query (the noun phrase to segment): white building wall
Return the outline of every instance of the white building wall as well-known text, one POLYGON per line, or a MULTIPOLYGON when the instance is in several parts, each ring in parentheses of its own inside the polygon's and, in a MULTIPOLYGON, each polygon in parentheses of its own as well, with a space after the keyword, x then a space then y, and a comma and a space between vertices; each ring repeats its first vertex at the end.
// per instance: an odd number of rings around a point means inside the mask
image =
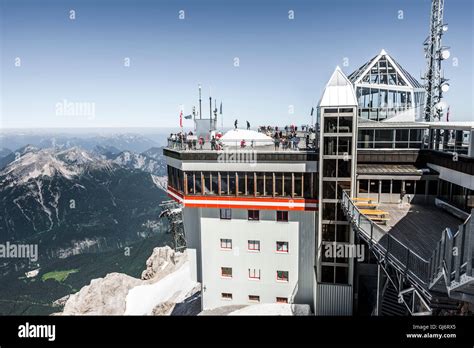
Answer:
MULTIPOLYGON (((276 211, 260 211, 260 221, 247 221, 247 210, 237 209, 232 210, 232 220, 220 220, 219 215, 219 209, 200 209, 202 215, 200 220, 201 242, 202 267, 203 309, 208 309, 222 306, 240 304, 251 304, 247 296, 252 295, 260 296, 260 303, 275 303, 277 297, 287 297, 290 302, 294 296, 294 302, 312 304, 313 298, 314 226, 314 212, 289 212, 289 222, 276 222, 276 211), (276 241, 289 241, 289 253, 276 253, 276 241), (260 240, 260 252, 248 251, 248 240, 260 240), (260 269, 261 280, 248 279, 248 268, 260 269), (232 250, 221 250, 220 245, 220 238, 232 239, 232 250), (289 272, 289 282, 276 281, 277 270, 289 272), (230 279, 221 277, 221 267, 232 267, 233 277, 230 279), (232 293, 232 300, 221 299, 221 293, 232 293)), ((187 236, 191 233, 188 229, 187 236)))
POLYGON ((201 213, 201 209, 185 208, 183 210, 183 223, 185 232, 185 236, 187 248, 188 258, 190 262, 191 274, 194 278, 192 279, 198 282, 202 282, 202 266, 201 240, 200 219, 201 213))

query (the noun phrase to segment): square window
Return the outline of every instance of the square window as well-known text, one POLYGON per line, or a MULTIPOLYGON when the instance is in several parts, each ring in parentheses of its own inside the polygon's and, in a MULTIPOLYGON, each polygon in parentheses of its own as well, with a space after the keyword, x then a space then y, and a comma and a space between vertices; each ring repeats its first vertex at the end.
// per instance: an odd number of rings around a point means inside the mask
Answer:
POLYGON ((288 298, 286 297, 277 297, 276 300, 277 303, 288 303, 288 298))
POLYGON ((329 266, 323 265, 321 268, 321 282, 326 283, 334 283, 334 266, 329 266))
POLYGON ((256 240, 248 240, 248 250, 251 251, 260 251, 260 241, 256 240))
POLYGON ((231 219, 231 209, 220 209, 220 219, 231 219))
POLYGON ((249 302, 260 302, 260 296, 256 295, 249 295, 248 298, 249 302))
POLYGON ((232 239, 220 239, 220 245, 221 249, 232 249, 232 239))
POLYGON ((288 211, 278 211, 276 212, 277 216, 277 221, 280 222, 288 222, 288 211))
POLYGON ((348 282, 348 267, 340 267, 336 266, 335 269, 335 283, 343 284, 347 284, 348 282))
POLYGON ((258 222, 259 218, 259 210, 248 210, 248 220, 257 220, 258 222))
POLYGON ((230 267, 221 267, 221 276, 227 278, 232 278, 232 268, 230 267))
POLYGON ((279 281, 283 281, 288 282, 289 280, 289 272, 287 271, 277 271, 277 280, 279 281))
POLYGON ((250 269, 248 270, 249 272, 249 279, 253 279, 258 280, 260 279, 260 269, 250 269))
POLYGON ((232 297, 232 293, 221 293, 221 298, 224 300, 232 300, 233 296, 232 297))
POLYGON ((288 242, 278 241, 276 243, 276 251, 279 252, 288 253, 288 242))

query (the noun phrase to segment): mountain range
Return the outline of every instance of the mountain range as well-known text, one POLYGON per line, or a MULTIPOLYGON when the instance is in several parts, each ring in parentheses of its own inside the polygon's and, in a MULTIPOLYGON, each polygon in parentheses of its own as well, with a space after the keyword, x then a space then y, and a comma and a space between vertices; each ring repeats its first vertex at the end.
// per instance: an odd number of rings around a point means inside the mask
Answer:
POLYGON ((148 155, 125 151, 113 155, 110 148, 97 148, 93 151, 87 151, 77 146, 66 149, 58 148, 39 148, 32 146, 25 146, 0 159, 6 164, 0 171, 0 210, 2 217, 0 221, 0 242, 35 243, 40 246, 40 255, 50 258, 80 253, 91 246, 103 248, 130 243, 146 234, 151 221, 157 221, 160 211, 159 205, 166 196, 158 182, 163 179, 165 172, 161 148, 153 148, 148 151, 148 155), (105 154, 98 150, 108 150, 105 154))

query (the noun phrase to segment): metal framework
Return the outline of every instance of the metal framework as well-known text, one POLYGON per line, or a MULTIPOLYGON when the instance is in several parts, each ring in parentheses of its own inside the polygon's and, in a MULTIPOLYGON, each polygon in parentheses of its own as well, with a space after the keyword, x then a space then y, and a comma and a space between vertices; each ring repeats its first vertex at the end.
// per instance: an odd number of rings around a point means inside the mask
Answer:
MULTIPOLYGON (((429 260, 423 258, 393 236, 385 232, 378 226, 364 215, 359 212, 346 191, 343 192, 342 206, 343 210, 358 238, 366 242, 372 255, 376 258, 378 264, 386 277, 384 292, 390 282, 397 293, 399 303, 403 303, 411 315, 430 315, 439 300, 445 298, 450 302, 465 301, 474 303, 474 275, 472 264, 474 249, 474 221, 470 218, 464 222, 454 234, 450 230, 445 230, 442 237, 429 260), (455 246, 456 253, 453 252, 455 246)), ((380 292, 378 296, 384 295, 380 292)))
POLYGON ((425 81, 425 121, 428 122, 441 119, 443 111, 443 104, 440 104, 443 96, 443 91, 447 91, 449 87, 446 83, 447 79, 442 76, 441 65, 442 60, 449 58, 449 52, 446 47, 442 47, 442 35, 447 30, 447 26, 443 22, 444 0, 432 0, 430 20, 430 32, 429 36, 424 43, 425 56, 427 65, 425 74, 423 78, 425 81))
POLYGON ((160 204, 163 210, 160 215, 160 218, 167 218, 169 225, 169 233, 171 233, 173 238, 173 244, 175 251, 180 251, 186 248, 186 242, 182 216, 182 207, 176 202, 172 200, 168 200, 170 201, 165 201, 160 204))

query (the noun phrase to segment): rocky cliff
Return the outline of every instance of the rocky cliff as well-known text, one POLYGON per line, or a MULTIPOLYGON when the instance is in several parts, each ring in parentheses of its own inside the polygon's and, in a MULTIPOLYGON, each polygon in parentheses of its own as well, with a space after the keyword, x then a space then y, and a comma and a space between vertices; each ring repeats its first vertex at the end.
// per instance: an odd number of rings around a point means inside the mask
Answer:
POLYGON ((176 252, 167 246, 155 248, 146 263, 146 268, 142 274, 142 279, 137 279, 121 273, 111 273, 102 278, 92 280, 90 285, 84 287, 78 292, 69 296, 65 304, 63 312, 57 314, 64 315, 122 315, 127 314, 150 315, 163 315, 170 314, 177 303, 181 302, 194 295, 199 291, 199 284, 191 280, 186 252, 176 252))

